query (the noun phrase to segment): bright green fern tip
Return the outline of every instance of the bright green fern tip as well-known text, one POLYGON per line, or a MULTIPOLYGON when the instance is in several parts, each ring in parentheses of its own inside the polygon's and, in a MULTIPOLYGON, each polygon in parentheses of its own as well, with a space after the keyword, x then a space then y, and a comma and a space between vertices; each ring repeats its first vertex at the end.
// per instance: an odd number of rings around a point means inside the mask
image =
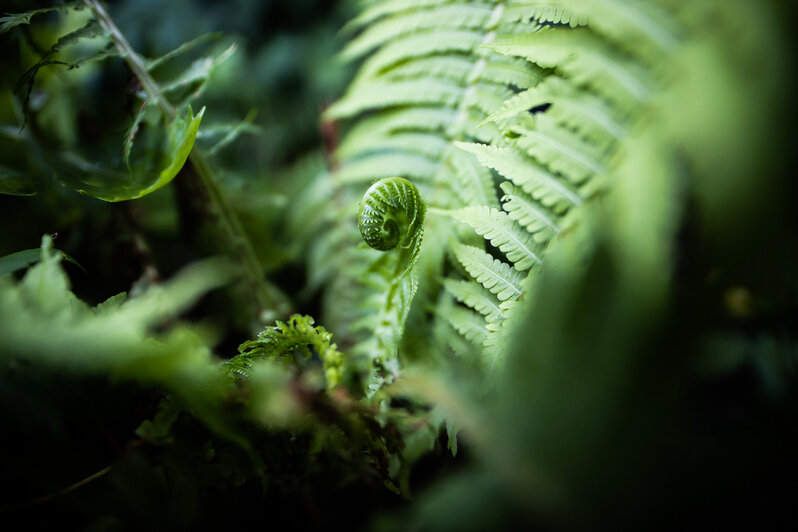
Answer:
POLYGON ((240 378, 249 378, 253 366, 260 361, 267 361, 291 367, 303 365, 316 356, 320 359, 323 365, 328 388, 332 389, 341 385, 343 381, 343 356, 337 349, 336 344, 331 343, 332 335, 322 326, 315 326, 313 317, 294 314, 286 322, 276 321, 275 325, 264 328, 255 340, 245 342, 239 346, 239 354, 223 364, 223 370, 226 374, 240 378))

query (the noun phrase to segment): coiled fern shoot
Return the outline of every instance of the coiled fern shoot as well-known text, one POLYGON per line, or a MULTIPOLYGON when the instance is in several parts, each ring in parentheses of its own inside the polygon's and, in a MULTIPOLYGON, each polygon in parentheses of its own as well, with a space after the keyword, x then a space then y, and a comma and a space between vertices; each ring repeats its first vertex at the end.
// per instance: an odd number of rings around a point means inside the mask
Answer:
MULTIPOLYGON (((346 94, 326 111, 325 119, 345 123, 347 132, 335 154, 339 167, 329 176, 336 186, 337 210, 329 215, 333 227, 322 239, 318 249, 337 250, 334 254, 320 252, 315 262, 326 266, 328 313, 338 338, 369 360, 388 344, 406 361, 470 357, 489 372, 502 362, 511 334, 508 326, 555 242, 581 224, 592 223, 581 213, 608 194, 632 193, 630 186, 662 188, 655 209, 666 209, 686 177, 670 163, 679 153, 698 160, 724 147, 702 138, 703 153, 688 142, 683 127, 709 127, 697 122, 725 112, 723 98, 702 116, 684 116, 683 80, 696 75, 718 58, 692 54, 703 43, 701 18, 723 14, 718 31, 733 34, 756 8, 749 3, 732 17, 720 2, 701 2, 589 0, 445 2, 397 1, 364 3, 363 10, 344 30, 353 37, 341 55, 361 65, 346 94), (413 182, 430 208, 417 266, 418 288, 407 289, 405 296, 416 295, 410 309, 390 303, 385 286, 391 276, 388 262, 365 250, 340 253, 341 246, 355 246, 357 234, 351 215, 365 189, 375 180, 396 175, 413 182), (405 331, 388 334, 383 326, 388 323, 405 331), (649 175, 646 165, 665 164, 649 175)), ((650 234, 648 261, 669 260, 661 230, 650 234)), ((618 212, 618 218, 634 226, 634 212, 618 212)), ((720 62, 732 74, 738 65, 720 62)))

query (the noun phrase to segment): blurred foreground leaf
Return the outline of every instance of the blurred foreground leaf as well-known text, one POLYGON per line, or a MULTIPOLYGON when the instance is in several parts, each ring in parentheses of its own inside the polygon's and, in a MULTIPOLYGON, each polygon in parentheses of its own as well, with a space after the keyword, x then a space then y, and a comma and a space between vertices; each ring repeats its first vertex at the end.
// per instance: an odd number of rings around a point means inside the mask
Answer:
POLYGON ((36 192, 30 179, 25 175, 5 166, 0 165, 0 194, 19 196, 34 196, 36 192))
MULTIPOLYGON (((37 248, 21 251, 0 257, 0 276, 15 272, 38 262, 41 257, 41 250, 37 248)), ((85 269, 73 258, 59 250, 54 250, 55 254, 75 265, 85 272, 85 269)))
POLYGON ((69 288, 69 281, 60 266, 61 255, 53 250, 50 237, 45 236, 41 253, 41 262, 30 268, 22 280, 16 284, 8 275, 0 277, 0 361, 23 360, 35 365, 42 364, 77 374, 98 374, 163 386, 174 391, 190 405, 197 407, 217 399, 224 386, 224 380, 210 351, 207 339, 199 330, 182 325, 171 325, 171 320, 206 292, 230 281, 230 270, 226 263, 212 260, 190 266, 168 283, 150 288, 146 293, 117 304, 100 305, 94 309, 76 298, 69 288))

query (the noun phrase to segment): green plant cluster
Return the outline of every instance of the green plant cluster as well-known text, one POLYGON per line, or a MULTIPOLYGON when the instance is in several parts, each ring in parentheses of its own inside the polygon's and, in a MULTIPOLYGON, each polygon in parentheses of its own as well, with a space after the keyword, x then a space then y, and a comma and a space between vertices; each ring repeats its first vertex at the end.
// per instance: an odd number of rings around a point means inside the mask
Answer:
POLYGON ((11 7, 0 20, 2 84, 0 88, 0 417, 4 426, 0 520, 59 521, 86 529, 194 529, 244 525, 391 530, 608 529, 740 524, 794 526, 795 430, 798 297, 794 167, 790 2, 701 0, 364 0, 357 2, 145 2, 83 0, 11 7))

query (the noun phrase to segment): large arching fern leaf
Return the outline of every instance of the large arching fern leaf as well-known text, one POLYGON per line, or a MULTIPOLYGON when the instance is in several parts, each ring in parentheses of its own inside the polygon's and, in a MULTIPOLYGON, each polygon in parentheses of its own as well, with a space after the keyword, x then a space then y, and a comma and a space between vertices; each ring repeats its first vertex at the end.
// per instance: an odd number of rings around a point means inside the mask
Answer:
MULTIPOLYGON (((354 214, 359 197, 372 181, 392 174, 414 181, 431 210, 417 268, 419 285, 411 308, 392 309, 387 313, 408 318, 388 320, 405 329, 396 339, 399 359, 415 359, 462 345, 461 341, 428 342, 442 330, 456 331, 478 351, 489 351, 490 366, 501 359, 507 324, 533 277, 546 265, 547 249, 563 234, 580 224, 582 208, 602 197, 633 162, 630 153, 641 141, 641 126, 657 113, 655 104, 668 87, 680 51, 695 29, 690 8, 668 1, 571 0, 469 2, 400 0, 369 3, 345 31, 353 36, 342 57, 363 62, 348 92, 326 111, 326 120, 342 121, 348 129, 337 153, 339 166, 332 176, 339 186, 340 221, 354 233, 354 214), (440 318, 448 321, 448 329, 435 325, 440 318)), ((339 272, 326 295, 338 314, 350 315, 335 332, 358 347, 371 346, 387 315, 368 306, 382 286, 364 281, 386 262, 369 252, 343 254, 337 263, 339 272), (361 293, 362 298, 347 299, 341 291, 361 293), (344 310, 341 301, 354 301, 353 307, 344 310)))

